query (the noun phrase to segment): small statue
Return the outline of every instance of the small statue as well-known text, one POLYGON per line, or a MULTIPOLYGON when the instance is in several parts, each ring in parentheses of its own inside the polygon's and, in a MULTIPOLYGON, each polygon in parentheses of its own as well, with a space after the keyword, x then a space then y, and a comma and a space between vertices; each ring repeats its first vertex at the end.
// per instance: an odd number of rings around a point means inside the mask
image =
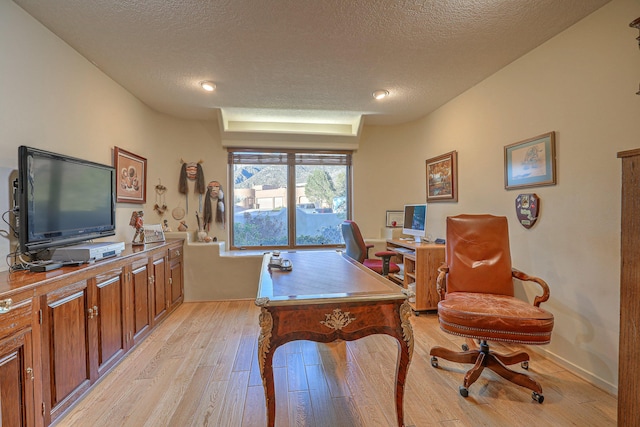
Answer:
POLYGON ((168 220, 166 219, 164 219, 163 224, 163 232, 172 232, 172 230, 168 223, 168 220))
POLYGON ((143 222, 143 218, 144 214, 143 211, 134 211, 131 216, 130 225, 135 228, 135 232, 134 236, 132 240, 132 245, 144 245, 145 240, 143 222))
POLYGON ((181 220, 178 227, 178 231, 179 231, 183 232, 188 230, 188 225, 187 227, 186 221, 182 220, 182 222, 181 220))

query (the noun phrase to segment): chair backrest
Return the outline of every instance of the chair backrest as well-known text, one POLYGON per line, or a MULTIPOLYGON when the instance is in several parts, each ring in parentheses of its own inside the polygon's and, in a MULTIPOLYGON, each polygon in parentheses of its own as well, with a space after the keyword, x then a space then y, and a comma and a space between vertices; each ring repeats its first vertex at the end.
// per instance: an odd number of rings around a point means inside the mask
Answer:
POLYGON ((349 220, 345 220, 341 226, 343 238, 345 242, 347 255, 362 264, 367 256, 367 248, 358 226, 354 221, 349 220))
POLYGON ((449 268, 447 279, 447 293, 454 292, 475 292, 508 295, 513 296, 514 292, 508 230, 507 218, 488 215, 461 215, 453 217, 448 217, 446 225, 446 262, 449 268))

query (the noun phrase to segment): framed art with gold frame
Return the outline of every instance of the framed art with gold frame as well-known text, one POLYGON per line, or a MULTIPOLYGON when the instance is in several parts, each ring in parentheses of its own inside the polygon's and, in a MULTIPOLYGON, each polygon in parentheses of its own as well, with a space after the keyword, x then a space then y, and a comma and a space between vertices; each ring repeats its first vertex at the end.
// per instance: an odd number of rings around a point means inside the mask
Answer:
POLYGON ((427 191, 426 202, 453 201, 458 202, 457 167, 457 151, 453 151, 448 153, 426 160, 426 175, 427 191))

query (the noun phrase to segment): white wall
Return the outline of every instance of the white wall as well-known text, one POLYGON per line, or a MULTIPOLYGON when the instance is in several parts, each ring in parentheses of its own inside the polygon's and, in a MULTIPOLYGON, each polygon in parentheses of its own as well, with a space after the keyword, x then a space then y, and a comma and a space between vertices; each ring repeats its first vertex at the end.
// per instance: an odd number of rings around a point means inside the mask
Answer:
MULTIPOLYGON (((636 0, 615 0, 572 27, 445 105, 424 119, 398 127, 367 127, 355 158, 355 219, 359 222, 365 236, 376 237, 383 223, 386 209, 401 209, 404 203, 425 201, 425 159, 457 149, 459 162, 459 203, 430 203, 428 217, 428 232, 435 237, 445 237, 445 216, 461 213, 490 213, 509 218, 514 266, 545 279, 551 287, 551 299, 544 307, 554 313, 556 322, 551 344, 543 348, 556 358, 605 388, 614 391, 617 386, 619 315, 620 192, 621 170, 617 152, 640 147, 640 96, 635 95, 640 81, 640 54, 637 41, 638 32, 628 24, 640 15, 640 3, 636 0), (508 191, 504 189, 504 146, 545 133, 556 130, 558 183, 554 186, 508 191), (518 224, 515 214, 515 199, 519 193, 536 193, 541 199, 541 214, 537 224, 528 231, 518 224), (388 171, 380 177, 379 170, 388 171)), ((526 292, 529 299, 534 297, 534 288, 526 292)))
MULTIPOLYGON (((160 181, 168 188, 166 203, 170 210, 165 215, 173 229, 177 230, 178 222, 171 217, 171 210, 178 206, 187 207, 186 198, 178 193, 178 181, 182 158, 186 161, 204 160, 203 167, 206 180, 219 180, 226 188, 226 152, 220 144, 216 121, 205 122, 176 119, 153 111, 108 77, 92 64, 45 28, 11 1, 0 0, 0 117, 0 196, 0 211, 5 212, 9 205, 7 172, 17 168, 17 146, 27 145, 112 165, 113 147, 118 146, 148 159, 147 204, 143 206, 132 204, 117 204, 117 240, 131 241, 133 230, 128 224, 132 210, 145 209, 145 224, 161 223, 161 218, 152 210, 156 201, 154 186, 160 181)), ((192 231, 196 228, 195 212, 199 199, 193 192, 193 183, 190 184, 188 223, 192 231)), ((14 249, 6 237, 0 237, 0 257, 14 249)), ((215 226, 210 234, 222 238, 225 231, 215 226)), ((0 269, 8 268, 3 262, 0 269)), ((8 230, 4 224, 0 228, 8 230)))

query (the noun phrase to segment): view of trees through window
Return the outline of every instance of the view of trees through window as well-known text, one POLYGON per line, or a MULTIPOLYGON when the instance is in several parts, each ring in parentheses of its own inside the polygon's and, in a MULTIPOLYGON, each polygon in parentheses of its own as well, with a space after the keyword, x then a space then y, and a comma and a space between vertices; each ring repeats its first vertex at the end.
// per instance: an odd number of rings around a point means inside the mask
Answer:
POLYGON ((345 154, 338 155, 332 154, 327 158, 320 154, 308 155, 302 158, 293 153, 268 153, 263 156, 259 153, 243 154, 234 152, 233 173, 234 182, 232 211, 233 247, 273 246, 293 247, 306 246, 335 245, 343 244, 340 225, 348 215, 348 191, 350 160, 345 154), (294 204, 293 214, 288 210, 294 204))

